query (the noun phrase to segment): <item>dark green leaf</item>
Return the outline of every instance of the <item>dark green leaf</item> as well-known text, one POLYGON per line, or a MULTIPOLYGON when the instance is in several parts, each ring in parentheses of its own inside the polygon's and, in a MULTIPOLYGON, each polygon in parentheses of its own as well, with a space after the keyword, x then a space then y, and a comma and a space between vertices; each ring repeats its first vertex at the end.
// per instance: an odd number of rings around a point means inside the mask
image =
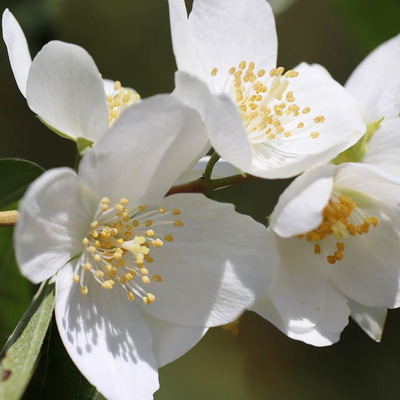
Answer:
POLYGON ((44 283, 41 287, 13 333, 1 353, 0 376, 1 381, 0 390, 0 400, 17 400, 21 398, 30 380, 40 352, 51 318, 54 306, 54 286, 44 283))
POLYGON ((42 168, 36 164, 25 160, 7 158, 5 159, 0 159, 0 208, 12 202, 20 199, 25 191, 29 184, 44 172, 42 168))

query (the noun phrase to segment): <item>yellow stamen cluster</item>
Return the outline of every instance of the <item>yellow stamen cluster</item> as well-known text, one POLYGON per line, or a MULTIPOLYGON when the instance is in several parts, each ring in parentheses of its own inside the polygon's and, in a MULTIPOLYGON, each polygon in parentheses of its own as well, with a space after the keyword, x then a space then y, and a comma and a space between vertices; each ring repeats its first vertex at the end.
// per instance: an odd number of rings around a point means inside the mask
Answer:
POLYGON ((335 195, 330 199, 328 204, 324 209, 322 214, 323 220, 317 228, 303 235, 298 235, 299 239, 305 237, 308 242, 317 242, 314 246, 314 254, 321 254, 321 243, 329 237, 335 237, 334 249, 326 257, 326 261, 332 265, 344 258, 345 245, 342 241, 350 236, 362 235, 368 233, 371 226, 375 228, 378 224, 378 219, 375 217, 367 216, 363 210, 359 209, 351 198, 345 195, 335 195))
POLYGON ((113 124, 119 115, 128 107, 132 105, 137 103, 140 98, 139 94, 130 89, 123 88, 120 82, 116 81, 114 84, 114 93, 106 95, 106 99, 109 111, 109 127, 113 124))
POLYGON ((131 301, 137 296, 141 297, 144 303, 148 305, 155 301, 155 296, 144 289, 144 285, 148 285, 152 282, 162 282, 162 277, 157 274, 150 274, 149 265, 155 260, 150 256, 151 249, 162 247, 164 243, 162 238, 167 242, 173 241, 173 236, 169 233, 157 234, 154 229, 158 226, 166 225, 179 227, 183 226, 183 221, 176 225, 175 216, 181 214, 180 210, 175 208, 170 211, 161 208, 157 210, 147 211, 145 206, 140 205, 131 209, 127 208, 128 201, 125 197, 112 206, 108 198, 103 198, 100 203, 94 219, 89 228, 88 234, 82 241, 84 249, 73 275, 73 281, 80 284, 80 292, 85 295, 89 292, 88 287, 84 285, 87 273, 91 274, 104 290, 112 290, 117 282, 125 290, 127 299, 131 301), (147 228, 152 225, 152 229, 147 228))
MULTIPOLYGON (((326 117, 319 115, 312 117, 307 115, 312 111, 310 107, 300 107, 296 104, 294 93, 290 90, 290 79, 298 78, 299 72, 292 70, 284 71, 284 67, 273 68, 268 74, 263 68, 256 71, 254 62, 241 61, 238 67, 229 68, 229 73, 232 77, 233 81, 232 87, 234 96, 245 127, 249 135, 249 139, 252 144, 266 143, 271 140, 282 138, 288 138, 295 134, 302 134, 306 131, 309 138, 316 139, 320 136, 314 125, 324 123, 326 117)), ((218 72, 217 68, 213 68, 210 76, 216 76, 218 72)))

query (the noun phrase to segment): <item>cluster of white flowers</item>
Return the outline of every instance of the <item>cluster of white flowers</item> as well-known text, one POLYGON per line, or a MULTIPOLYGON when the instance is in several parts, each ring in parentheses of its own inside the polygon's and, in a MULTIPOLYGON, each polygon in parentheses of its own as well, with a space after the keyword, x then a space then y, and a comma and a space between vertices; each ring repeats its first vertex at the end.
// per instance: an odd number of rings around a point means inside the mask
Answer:
POLYGON ((388 308, 400 307, 400 116, 400 75, 396 63, 400 56, 400 35, 380 46, 360 64, 343 88, 322 66, 302 64, 290 71, 276 65, 277 39, 273 14, 266 0, 195 0, 189 17, 183 0, 169 0, 172 40, 178 68, 174 93, 141 100, 135 91, 102 78, 91 56, 82 47, 57 41, 50 42, 31 60, 26 39, 16 19, 7 9, 3 15, 3 33, 15 79, 30 108, 51 130, 76 142, 82 157, 78 172, 65 167, 48 171, 30 186, 20 204, 20 218, 14 232, 15 251, 22 274, 35 284, 51 278, 56 284, 56 318, 59 331, 69 355, 86 378, 108 399, 151 399, 158 386, 158 368, 180 357, 200 340, 208 328, 232 322, 248 309, 256 312, 292 338, 322 347, 338 341, 350 315, 368 335, 379 342, 388 308), (231 205, 217 203, 200 194, 182 193, 166 196, 172 187, 196 176, 196 171, 204 171, 204 156, 212 146, 221 157, 215 171, 225 176, 239 172, 264 179, 297 177, 282 194, 266 226, 234 211, 231 205))

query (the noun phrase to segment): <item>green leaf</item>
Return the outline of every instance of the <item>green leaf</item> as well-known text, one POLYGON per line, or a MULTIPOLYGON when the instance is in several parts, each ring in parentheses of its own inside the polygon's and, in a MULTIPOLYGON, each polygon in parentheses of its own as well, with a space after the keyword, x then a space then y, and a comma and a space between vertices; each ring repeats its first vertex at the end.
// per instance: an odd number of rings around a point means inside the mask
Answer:
POLYGON ((0 289, 1 316, 0 321, 0 348, 2 347, 6 339, 17 324, 30 302, 32 295, 33 285, 21 275, 15 259, 12 243, 13 231, 13 227, 0 227, 0 282, 2 282, 0 289))
POLYGON ((28 161, 19 159, 6 158, 4 159, 0 159, 0 208, 12 202, 20 199, 30 183, 38 177, 44 172, 43 168, 36 164, 28 161))
POLYGON ((50 285, 44 282, 35 296, 32 302, 5 346, 0 355, 1 362, 0 367, 0 377, 1 381, 0 390, 0 400, 17 400, 21 398, 29 382, 32 375, 52 316, 54 305, 54 285, 50 285))
POLYGON ((32 399, 39 400, 54 400, 56 392, 57 394, 57 400, 103 400, 104 398, 86 379, 80 372, 72 361, 67 353, 59 335, 55 321, 53 316, 53 321, 47 335, 43 348, 44 350, 38 366, 32 380, 25 393, 23 400, 28 400, 32 399))

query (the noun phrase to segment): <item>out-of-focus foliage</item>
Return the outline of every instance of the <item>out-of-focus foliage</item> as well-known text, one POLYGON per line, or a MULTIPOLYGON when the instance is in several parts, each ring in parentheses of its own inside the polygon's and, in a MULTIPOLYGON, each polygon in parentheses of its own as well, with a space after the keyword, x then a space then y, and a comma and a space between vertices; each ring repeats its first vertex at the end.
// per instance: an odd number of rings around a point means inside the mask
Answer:
MULTIPOLYGON (((311 397, 327 400, 373 398, 390 399, 400 397, 400 391, 397 382, 400 371, 398 360, 400 352, 400 313, 391 310, 381 344, 373 343, 353 322, 343 334, 341 342, 328 348, 315 348, 287 338, 266 321, 251 313, 245 314, 240 323, 238 336, 217 328, 211 330, 197 347, 175 362, 160 370, 161 388, 155 398, 162 400, 197 400, 212 399, 251 400, 286 399, 307 400, 311 397)), ((79 44, 90 52, 104 77, 121 80, 123 84, 137 89, 143 97, 172 90, 175 68, 169 30, 167 2, 156 0, 122 0, 113 3, 103 0, 9 0, 1 0, 2 8, 9 7, 20 22, 26 34, 33 56, 48 40, 57 39, 79 44)), ((292 67, 303 61, 323 64, 337 80, 343 83, 368 51, 400 32, 400 1, 392 0, 296 0, 277 17, 279 45, 279 66, 292 67)), ((75 145, 53 134, 34 117, 14 82, 4 46, 0 46, 0 92, 6 94, 1 98, 0 117, 2 121, 0 157, 24 157, 47 167, 73 165, 75 145)), ((91 399, 96 399, 66 354, 53 323, 51 332, 47 336, 38 368, 24 399, 91 399)), ((0 333, 3 340, 9 335, 29 302, 30 284, 20 276, 14 263, 4 259, 11 257, 10 248, 12 228, 0 229, 0 266, 2 314, 0 321, 0 333), (3 317, 5 308, 8 316, 3 317)), ((223 201, 234 198, 238 210, 264 222, 288 181, 248 182, 237 189, 229 188, 217 192, 213 198, 223 201)))

